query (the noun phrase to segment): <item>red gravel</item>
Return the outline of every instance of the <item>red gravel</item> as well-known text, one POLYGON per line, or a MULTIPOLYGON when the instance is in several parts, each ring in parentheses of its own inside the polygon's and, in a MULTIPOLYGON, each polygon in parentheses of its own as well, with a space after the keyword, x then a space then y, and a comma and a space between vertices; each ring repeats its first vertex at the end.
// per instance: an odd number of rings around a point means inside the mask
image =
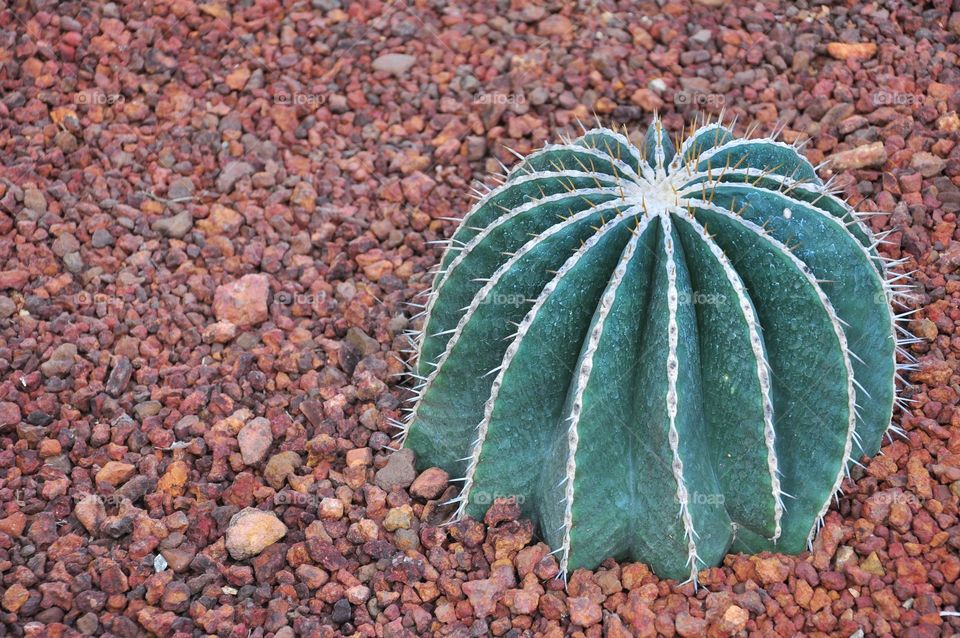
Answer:
POLYGON ((960 9, 919 9, 906 2, 816 4, 763 2, 573 3, 311 2, 70 2, 14 0, 0 8, 0 615, 6 635, 311 636, 733 636, 936 636, 956 633, 960 619, 940 614, 958 609, 960 460, 959 335, 960 82, 960 9), (769 130, 780 121, 788 140, 807 135, 811 161, 837 156, 838 185, 879 229, 898 228, 887 251, 915 268, 919 311, 910 328, 924 340, 911 348, 923 364, 912 377, 913 413, 896 416, 906 433, 850 480, 811 553, 800 556, 729 557, 724 567, 703 571, 700 591, 656 579, 643 565, 606 563, 594 572, 575 572, 565 592, 554 560, 510 505, 496 505, 486 520, 439 527, 447 512, 437 504, 455 491, 438 471, 415 477, 407 454, 387 459, 390 427, 406 395, 393 377, 411 312, 404 303, 425 287, 452 223, 439 219, 468 210, 468 186, 511 158, 504 145, 526 153, 595 113, 642 131, 654 108, 675 131, 698 110, 720 111, 769 130))

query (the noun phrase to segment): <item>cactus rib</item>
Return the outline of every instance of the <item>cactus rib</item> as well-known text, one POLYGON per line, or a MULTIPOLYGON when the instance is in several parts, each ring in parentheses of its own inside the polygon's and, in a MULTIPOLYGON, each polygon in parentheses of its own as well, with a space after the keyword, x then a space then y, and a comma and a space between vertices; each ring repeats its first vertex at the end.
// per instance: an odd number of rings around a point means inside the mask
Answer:
POLYGON ((823 517, 828 509, 833 495, 840 490, 841 483, 846 473, 851 454, 856 422, 855 408, 856 404, 853 370, 849 358, 846 336, 831 302, 818 283, 807 265, 803 262, 786 246, 761 227, 723 207, 700 200, 690 200, 684 203, 693 207, 709 210, 739 222, 742 226, 770 244, 782 255, 791 261, 796 269, 805 277, 810 287, 815 293, 823 309, 828 316, 840 349, 845 370, 848 423, 844 439, 843 457, 832 488, 819 510, 815 521, 807 534, 806 541, 810 545, 823 517))

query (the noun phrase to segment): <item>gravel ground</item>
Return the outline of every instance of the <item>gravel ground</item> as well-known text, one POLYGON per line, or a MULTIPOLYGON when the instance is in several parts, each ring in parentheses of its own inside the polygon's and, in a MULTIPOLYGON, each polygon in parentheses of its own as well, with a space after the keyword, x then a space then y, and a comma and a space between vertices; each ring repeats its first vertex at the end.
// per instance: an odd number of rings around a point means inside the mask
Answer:
POLYGON ((4 635, 311 636, 945 636, 957 633, 960 469, 959 278, 960 130, 960 2, 750 2, 466 2, 212 1, 68 2, 15 0, 0 6, 0 616, 4 635), (389 456, 390 426, 408 393, 395 376, 413 310, 403 304, 427 286, 443 240, 470 205, 469 187, 512 159, 505 145, 525 153, 596 116, 642 132, 656 108, 675 132, 698 112, 720 112, 768 131, 781 122, 786 141, 808 136, 811 161, 835 158, 838 185, 878 230, 898 228, 885 252, 916 270, 915 354, 922 362, 904 395, 917 401, 895 420, 907 431, 850 479, 810 554, 738 556, 702 573, 700 590, 657 579, 642 565, 607 562, 594 572, 577 571, 565 591, 555 562, 513 505, 499 503, 481 521, 439 526, 448 512, 440 503, 456 491, 438 469, 415 476, 408 454, 389 456))

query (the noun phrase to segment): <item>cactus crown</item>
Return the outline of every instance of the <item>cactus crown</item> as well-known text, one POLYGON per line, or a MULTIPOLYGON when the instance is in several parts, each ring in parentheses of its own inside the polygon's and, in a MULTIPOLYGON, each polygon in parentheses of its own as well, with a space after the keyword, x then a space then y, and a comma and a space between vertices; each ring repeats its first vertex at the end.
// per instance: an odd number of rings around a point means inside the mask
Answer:
POLYGON ((878 240, 848 205, 833 195, 796 147, 771 138, 737 139, 730 125, 705 123, 675 147, 656 118, 638 148, 622 133, 603 128, 585 130, 577 140, 547 146, 525 158, 463 218, 443 258, 423 313, 424 331, 416 335, 418 400, 399 427, 401 443, 417 451, 419 466, 441 466, 463 482, 456 515, 480 516, 495 496, 515 497, 559 556, 562 569, 591 568, 608 556, 644 560, 661 576, 694 579, 700 567, 719 564, 726 551, 801 551, 812 539, 851 462, 876 453, 890 424, 895 398, 897 325, 889 302, 902 286, 877 251, 878 240))

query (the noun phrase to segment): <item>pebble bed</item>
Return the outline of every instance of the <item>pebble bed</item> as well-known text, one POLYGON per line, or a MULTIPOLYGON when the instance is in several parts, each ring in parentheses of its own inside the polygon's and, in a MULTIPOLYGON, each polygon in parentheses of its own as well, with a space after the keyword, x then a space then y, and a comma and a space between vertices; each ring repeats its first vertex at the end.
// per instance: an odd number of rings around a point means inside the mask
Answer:
POLYGON ((948 636, 960 631, 960 409, 960 235, 956 223, 960 200, 960 4, 904 2, 629 2, 251 1, 77 2, 11 0, 0 7, 0 618, 2 636, 455 637, 948 636), (804 151, 836 185, 877 231, 894 229, 882 251, 915 273, 910 330, 922 340, 909 348, 920 363, 902 394, 915 402, 894 420, 906 431, 852 474, 810 552, 797 556, 735 556, 700 574, 700 588, 657 579, 644 565, 614 562, 558 580, 558 563, 514 504, 498 501, 483 519, 444 526, 457 485, 435 467, 417 476, 410 453, 390 454, 391 426, 409 397, 402 352, 416 310, 404 304, 428 287, 445 239, 470 205, 470 186, 516 160, 506 146, 524 154, 596 118, 640 134, 657 109, 671 131, 720 110, 765 134, 781 124, 784 140, 810 139, 804 151))

